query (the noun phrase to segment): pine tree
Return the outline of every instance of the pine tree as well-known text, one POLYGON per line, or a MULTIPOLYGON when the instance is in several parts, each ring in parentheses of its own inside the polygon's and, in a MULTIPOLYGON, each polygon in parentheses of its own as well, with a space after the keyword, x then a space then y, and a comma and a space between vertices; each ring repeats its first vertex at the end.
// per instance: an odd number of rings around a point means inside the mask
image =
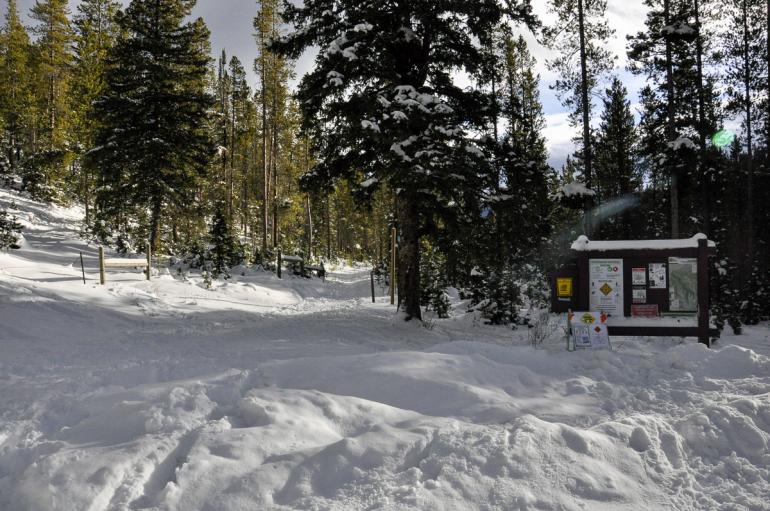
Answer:
POLYGON ((398 278, 399 300, 408 318, 420 318, 420 240, 441 225, 452 225, 459 216, 476 217, 480 214, 479 195, 493 184, 496 173, 489 163, 488 157, 471 134, 473 127, 484 131, 489 125, 491 98, 481 91, 462 89, 454 83, 452 71, 462 68, 474 77, 485 69, 483 48, 491 42, 493 32, 506 14, 516 21, 533 22, 528 3, 519 4, 515 12, 506 11, 495 1, 464 3, 419 0, 404 4, 373 5, 350 1, 310 0, 301 7, 286 4, 285 18, 296 30, 273 45, 279 53, 294 57, 313 44, 322 48, 314 68, 301 82, 298 92, 306 127, 316 143, 319 162, 302 180, 308 190, 340 178, 352 181, 357 189, 366 181, 369 198, 379 186, 390 186, 397 194, 396 212, 400 239, 398 278))
MULTIPOLYGON (((627 90, 616 76, 605 93, 604 108, 601 117, 601 125, 597 137, 596 170, 596 184, 594 188, 600 201, 625 197, 636 192, 641 184, 635 162, 636 140, 636 132, 634 119, 627 96, 627 90)), ((604 237, 627 239, 632 237, 631 220, 627 208, 621 215, 619 227, 617 218, 610 219, 610 224, 600 230, 604 237)))
POLYGON ((15 249, 19 249, 18 240, 23 227, 20 223, 18 223, 15 217, 10 217, 5 210, 0 210, 0 250, 15 249))
POLYGON ((134 0, 125 11, 116 17, 121 33, 108 58, 105 93, 95 104, 96 115, 101 121, 96 138, 97 148, 90 153, 91 160, 102 172, 98 193, 99 211, 113 226, 120 217, 131 216, 145 226, 154 252, 158 251, 166 212, 172 207, 177 213, 195 205, 199 180, 205 175, 208 164, 215 151, 206 126, 208 112, 214 102, 205 89, 209 57, 208 30, 202 20, 186 21, 194 5, 192 1, 174 0, 160 2, 149 0, 134 0), (139 214, 140 209, 149 212, 148 219, 139 214))
POLYGON ((223 201, 219 201, 216 206, 214 215, 209 235, 209 239, 211 246, 210 256, 212 264, 211 270, 214 277, 217 278, 222 277, 226 279, 230 277, 229 272, 230 267, 241 262, 238 245, 227 219, 226 210, 226 205, 223 201))
POLYGON ((271 40, 279 37, 280 13, 278 0, 265 0, 260 3, 260 10, 254 21, 255 35, 258 47, 258 53, 254 66, 260 81, 258 96, 261 119, 262 215, 262 253, 267 252, 269 238, 273 249, 279 244, 278 204, 279 159, 282 155, 279 146, 280 131, 285 118, 288 95, 288 81, 291 72, 286 58, 273 51, 268 47, 271 40))
POLYGON ((71 161, 70 146, 68 137, 69 121, 69 111, 67 103, 70 81, 72 32, 68 16, 67 0, 37 0, 31 11, 31 18, 38 23, 32 29, 37 38, 34 45, 35 49, 37 77, 34 87, 37 105, 36 109, 37 117, 32 135, 32 149, 28 158, 24 160, 23 179, 24 187, 37 198, 48 200, 63 198, 69 194, 67 175, 71 161))
POLYGON ((34 32, 38 37, 36 44, 40 61, 39 71, 45 92, 43 97, 44 113, 46 121, 44 135, 49 148, 57 148, 65 144, 68 125, 68 106, 66 101, 69 90, 73 35, 69 19, 68 0, 37 0, 31 11, 31 18, 37 22, 34 32))
MULTIPOLYGON (((602 77, 612 69, 614 59, 607 46, 608 39, 613 33, 605 18, 606 0, 551 0, 551 9, 557 17, 557 23, 546 31, 549 46, 557 52, 557 57, 548 62, 548 67, 559 75, 554 88, 560 96, 563 105, 570 110, 572 125, 581 127, 581 148, 577 155, 582 165, 582 178, 588 188, 592 188, 594 179, 593 170, 594 151, 591 124, 593 106, 592 95, 602 77)), ((590 218, 586 214, 586 230, 591 231, 590 218)))
POLYGON ((75 32, 74 45, 74 63, 71 88, 70 105, 72 121, 70 138, 73 140, 75 152, 81 157, 78 161, 80 175, 78 195, 85 207, 85 223, 90 226, 92 197, 96 174, 95 170, 83 164, 82 156, 94 147, 94 138, 99 119, 94 115, 93 106, 95 100, 103 94, 105 86, 105 69, 107 56, 118 35, 115 17, 121 6, 118 2, 111 0, 83 0, 78 5, 73 24, 75 32))
POLYGON ((745 246, 746 254, 743 266, 743 274, 746 278, 744 289, 746 297, 746 305, 744 312, 747 321, 753 323, 757 321, 760 306, 756 301, 756 292, 755 285, 760 277, 757 270, 756 253, 755 204, 755 170, 756 136, 761 125, 759 121, 763 113, 759 103, 754 99, 760 95, 765 83, 759 72, 764 63, 765 57, 762 39, 766 27, 765 6, 761 0, 735 0, 725 32, 726 75, 728 104, 727 112, 739 115, 742 121, 745 156, 746 193, 745 216, 745 246))
POLYGON ((4 24, 0 38, 0 125, 2 132, 0 149, 5 160, 7 167, 0 177, 6 181, 20 174, 21 162, 30 148, 30 131, 34 115, 34 101, 30 76, 32 69, 30 40, 26 30, 20 21, 15 0, 8 0, 4 24))

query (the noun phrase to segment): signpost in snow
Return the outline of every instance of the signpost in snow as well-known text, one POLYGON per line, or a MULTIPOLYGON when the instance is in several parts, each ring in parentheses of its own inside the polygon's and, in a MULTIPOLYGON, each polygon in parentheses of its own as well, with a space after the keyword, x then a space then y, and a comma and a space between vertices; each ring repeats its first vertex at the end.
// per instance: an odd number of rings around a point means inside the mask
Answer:
POLYGON ((607 318, 606 314, 598 312, 573 312, 568 315, 571 345, 567 347, 571 351, 578 349, 611 349, 608 330, 606 322, 607 318))

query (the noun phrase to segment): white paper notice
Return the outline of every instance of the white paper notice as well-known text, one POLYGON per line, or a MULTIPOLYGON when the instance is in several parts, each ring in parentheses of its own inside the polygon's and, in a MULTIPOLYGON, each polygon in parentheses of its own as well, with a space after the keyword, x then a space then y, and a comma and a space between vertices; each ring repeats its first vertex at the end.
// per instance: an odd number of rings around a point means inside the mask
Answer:
POLYGON ((653 289, 664 289, 667 287, 666 282, 667 284, 666 263, 651 263, 649 266, 649 280, 650 282, 649 287, 653 289))
POLYGON ((574 312, 570 318, 570 325, 575 349, 611 349, 607 325, 603 322, 604 317, 598 312, 574 312))
POLYGON ((596 311, 600 311, 613 316, 623 316, 624 310, 623 287, 623 259, 589 259, 590 298, 590 309, 596 311))
POLYGON ((646 269, 642 267, 643 268, 632 268, 632 285, 637 286, 646 286, 646 269))

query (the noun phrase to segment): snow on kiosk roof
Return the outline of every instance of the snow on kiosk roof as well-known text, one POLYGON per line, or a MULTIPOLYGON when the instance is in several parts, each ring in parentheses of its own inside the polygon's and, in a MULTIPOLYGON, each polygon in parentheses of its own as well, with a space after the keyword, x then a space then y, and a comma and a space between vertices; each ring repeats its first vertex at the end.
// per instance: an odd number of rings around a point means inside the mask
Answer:
MULTIPOLYGON (((699 240, 708 238, 703 234, 699 233, 690 238, 682 239, 635 240, 627 240, 593 241, 582 235, 572 243, 571 249, 575 251, 597 251, 601 252, 608 251, 649 250, 669 251, 683 249, 697 249, 699 240)), ((708 249, 717 247, 713 241, 708 241, 708 249)))

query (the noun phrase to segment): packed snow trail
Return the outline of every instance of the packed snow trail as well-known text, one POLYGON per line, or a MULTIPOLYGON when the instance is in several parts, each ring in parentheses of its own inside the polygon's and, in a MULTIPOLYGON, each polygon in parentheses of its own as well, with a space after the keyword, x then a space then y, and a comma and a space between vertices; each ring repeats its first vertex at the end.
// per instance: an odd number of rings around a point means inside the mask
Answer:
POLYGON ((399 320, 380 288, 378 303, 370 304, 368 270, 341 267, 326 281, 277 277, 242 267, 231 280, 206 288, 200 276, 178 276, 163 271, 147 283, 138 271, 109 272, 107 286, 98 286, 95 248, 78 238, 81 211, 38 204, 14 193, 0 191, 0 207, 14 206, 26 230, 21 250, 0 257, 0 510, 198 510, 309 509, 354 510, 770 510, 770 330, 765 324, 737 337, 726 335, 714 350, 675 339, 617 339, 614 351, 566 353, 559 331, 540 350, 526 346, 527 331, 488 327, 456 300, 452 319, 430 321, 427 327, 399 320), (86 258, 87 285, 82 284, 79 252, 86 258))

